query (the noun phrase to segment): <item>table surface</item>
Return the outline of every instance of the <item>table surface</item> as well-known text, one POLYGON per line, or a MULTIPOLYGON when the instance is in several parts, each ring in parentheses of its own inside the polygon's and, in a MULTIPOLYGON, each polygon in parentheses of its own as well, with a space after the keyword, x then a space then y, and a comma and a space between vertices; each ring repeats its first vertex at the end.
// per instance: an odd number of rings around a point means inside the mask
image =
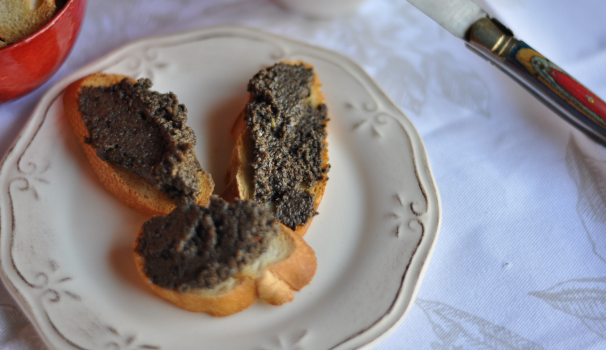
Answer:
MULTIPOLYGON (((215 25, 238 24, 268 31, 342 53, 361 65, 409 117, 423 138, 441 198, 443 215, 440 236, 415 303, 405 321, 375 349, 606 349, 606 151, 564 122, 507 77, 468 50, 460 42, 404 0, 368 0, 353 16, 328 20, 312 20, 287 11, 268 0, 165 1, 157 0, 89 0, 82 32, 68 60, 48 82, 30 94, 0 106, 0 156, 4 155, 18 136, 41 96, 55 83, 78 68, 135 39, 215 25)), ((490 0, 476 1, 523 39, 600 96, 606 95, 606 20, 606 2, 599 0, 563 1, 543 0, 490 0)), ((0 285, 0 349, 44 349, 46 348, 4 287, 0 285)))

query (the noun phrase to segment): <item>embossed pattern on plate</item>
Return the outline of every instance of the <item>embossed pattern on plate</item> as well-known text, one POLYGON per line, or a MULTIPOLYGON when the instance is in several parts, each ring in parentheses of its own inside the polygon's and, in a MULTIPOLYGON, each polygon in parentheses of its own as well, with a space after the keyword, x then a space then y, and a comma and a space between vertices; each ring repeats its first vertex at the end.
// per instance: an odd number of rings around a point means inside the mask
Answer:
POLYGON ((254 30, 236 27, 217 27, 134 42, 85 67, 54 86, 44 95, 18 141, 6 156, 0 169, 0 255, 2 279, 52 349, 216 349, 220 350, 343 349, 370 348, 397 326, 411 307, 440 228, 440 202, 423 145, 413 125, 381 91, 362 69, 347 59, 332 52, 254 30), (332 167, 325 197, 305 238, 317 253, 318 269, 313 282, 296 295, 295 301, 277 308, 259 303, 236 315, 220 319, 181 310, 154 296, 138 278, 132 257, 132 243, 141 224, 149 218, 126 207, 105 190, 95 176, 63 115, 62 92, 70 82, 97 71, 153 78, 155 91, 173 91, 188 108, 189 124, 197 134, 196 152, 203 166, 214 177, 219 194, 233 144, 228 135, 232 122, 247 99, 246 85, 251 76, 261 68, 283 59, 304 60, 314 65, 321 79, 331 119, 329 127, 329 154, 332 167))

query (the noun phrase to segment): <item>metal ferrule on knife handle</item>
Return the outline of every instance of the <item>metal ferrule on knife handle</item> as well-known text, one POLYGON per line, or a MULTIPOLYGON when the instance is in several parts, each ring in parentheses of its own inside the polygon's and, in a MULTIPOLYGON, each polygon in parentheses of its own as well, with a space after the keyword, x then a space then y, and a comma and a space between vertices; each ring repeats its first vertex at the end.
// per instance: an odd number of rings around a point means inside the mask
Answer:
POLYGON ((560 68, 522 41, 515 39, 512 32, 495 19, 483 18, 472 24, 467 34, 468 47, 494 64, 517 81, 524 87, 554 111, 566 119, 594 140, 606 146, 606 103, 560 68))

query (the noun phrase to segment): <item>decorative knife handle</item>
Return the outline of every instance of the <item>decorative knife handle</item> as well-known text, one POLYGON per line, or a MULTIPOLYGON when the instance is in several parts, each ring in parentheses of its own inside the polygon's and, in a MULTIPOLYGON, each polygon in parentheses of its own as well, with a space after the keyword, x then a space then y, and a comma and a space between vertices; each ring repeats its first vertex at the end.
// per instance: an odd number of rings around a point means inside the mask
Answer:
POLYGON ((512 32, 494 19, 483 18, 476 22, 469 30, 468 37, 472 50, 484 57, 513 78, 552 109, 597 142, 606 146, 606 103, 556 65, 525 43, 514 38, 512 32))
POLYGON ((547 89, 548 89, 585 117, 599 124, 603 127, 606 127, 606 103, 557 66, 529 46, 525 42, 520 41, 508 56, 505 61, 521 70, 525 74, 529 75, 536 79, 547 89))

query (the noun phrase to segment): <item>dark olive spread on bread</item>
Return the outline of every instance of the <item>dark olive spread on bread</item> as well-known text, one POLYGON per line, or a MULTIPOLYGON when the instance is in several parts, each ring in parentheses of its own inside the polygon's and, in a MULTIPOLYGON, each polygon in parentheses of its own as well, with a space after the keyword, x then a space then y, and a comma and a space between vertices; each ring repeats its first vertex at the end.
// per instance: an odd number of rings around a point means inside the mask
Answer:
POLYGON ((298 225, 302 225, 306 223, 311 216, 315 214, 314 201, 314 196, 307 191, 297 191, 293 190, 285 193, 279 202, 278 200, 275 207, 275 216, 278 221, 293 229, 298 225))
POLYGON ((245 120, 253 145, 254 159, 252 163, 254 200, 260 203, 271 203, 278 220, 293 229, 298 225, 304 225, 316 213, 314 207, 314 196, 306 190, 317 182, 325 179, 329 167, 322 167, 322 157, 325 146, 327 114, 326 106, 321 104, 314 108, 307 99, 310 95, 314 77, 314 71, 301 64, 297 65, 279 63, 257 73, 250 81, 248 87, 252 100, 246 105, 245 120))
POLYGON ((201 189, 197 173, 202 169, 193 151, 196 141, 193 130, 185 125, 187 118, 185 106, 178 103, 177 97, 173 93, 163 94, 149 90, 153 83, 148 79, 140 79, 134 86, 127 78, 120 83, 105 87, 82 87, 79 97, 79 109, 90 136, 86 141, 96 149, 99 158, 138 175, 170 198, 196 197, 201 189))
POLYGON ((166 216, 156 216, 145 223, 138 241, 137 250, 145 259, 145 274, 155 284, 164 288, 183 292, 193 289, 211 289, 237 274, 245 267, 267 250, 270 241, 278 235, 281 227, 271 214, 256 203, 237 200, 230 204, 214 195, 208 208, 192 203, 181 206, 166 216))

